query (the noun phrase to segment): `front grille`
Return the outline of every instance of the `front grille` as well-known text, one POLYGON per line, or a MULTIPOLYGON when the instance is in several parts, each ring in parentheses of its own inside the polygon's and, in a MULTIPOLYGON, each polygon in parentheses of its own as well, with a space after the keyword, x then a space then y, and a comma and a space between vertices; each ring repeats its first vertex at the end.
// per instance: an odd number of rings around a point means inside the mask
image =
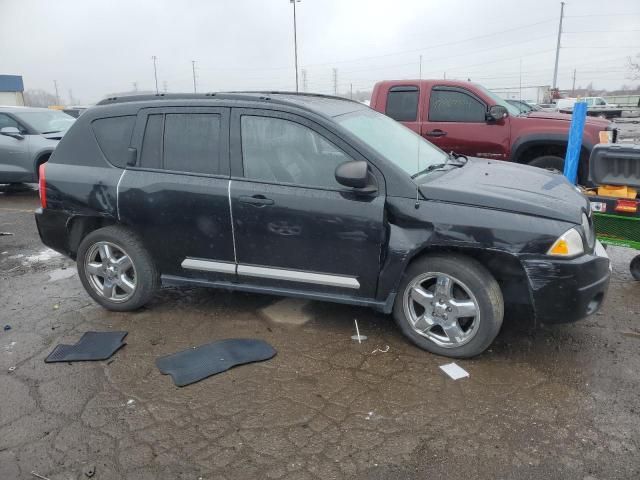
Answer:
POLYGON ((640 249, 640 217, 627 217, 605 214, 594 212, 593 216, 597 238, 604 243, 640 249))

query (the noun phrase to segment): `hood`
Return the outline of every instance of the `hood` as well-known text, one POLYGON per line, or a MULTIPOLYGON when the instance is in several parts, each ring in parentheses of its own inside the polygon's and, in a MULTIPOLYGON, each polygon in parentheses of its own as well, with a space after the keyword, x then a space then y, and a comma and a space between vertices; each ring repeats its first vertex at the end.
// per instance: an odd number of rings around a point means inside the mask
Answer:
MULTIPOLYGON (((570 122, 573 115, 556 112, 538 111, 532 111, 527 114, 526 118, 546 119, 551 120, 560 120, 570 122)), ((595 117, 587 116, 585 121, 586 125, 591 125, 600 127, 600 129, 605 129, 611 122, 605 119, 595 117)))
POLYGON ((464 166, 454 168, 439 176, 430 175, 433 179, 420 186, 420 190, 427 199, 490 208, 543 217, 580 224, 583 212, 589 212, 589 202, 564 176, 539 168, 502 161, 470 158, 464 166))

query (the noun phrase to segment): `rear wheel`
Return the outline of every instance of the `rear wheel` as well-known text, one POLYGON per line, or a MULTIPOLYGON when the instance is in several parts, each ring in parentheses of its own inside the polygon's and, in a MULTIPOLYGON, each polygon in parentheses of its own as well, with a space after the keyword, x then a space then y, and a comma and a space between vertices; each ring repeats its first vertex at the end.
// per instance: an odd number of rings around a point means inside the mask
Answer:
POLYGON ((107 309, 117 311, 128 311, 140 308, 151 299, 159 283, 159 275, 150 255, 136 235, 121 226, 108 226, 92 232, 83 239, 79 246, 77 256, 77 266, 80 279, 85 289, 94 300, 107 309))
POLYGON ((561 157, 553 155, 546 155, 535 158, 528 163, 528 165, 536 167, 550 170, 554 170, 562 173, 564 169, 564 159, 561 157))
POLYGON ((502 324, 504 309, 502 294, 498 283, 482 264, 471 258, 455 254, 438 254, 424 257, 415 261, 409 266, 401 283, 398 296, 394 306, 393 315, 402 332, 418 347, 439 355, 461 358, 470 357, 480 354, 490 345, 498 333, 502 324))
POLYGON ((638 255, 634 257, 630 263, 630 270, 632 277, 636 280, 640 281, 640 255, 638 255))

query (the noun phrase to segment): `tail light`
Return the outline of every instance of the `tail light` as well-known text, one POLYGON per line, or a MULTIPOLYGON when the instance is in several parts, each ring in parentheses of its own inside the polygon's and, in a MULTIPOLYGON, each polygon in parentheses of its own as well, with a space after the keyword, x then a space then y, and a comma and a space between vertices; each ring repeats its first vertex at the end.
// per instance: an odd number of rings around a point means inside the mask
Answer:
POLYGON ((615 211, 619 212, 636 213, 638 209, 638 202, 634 199, 618 199, 616 202, 615 211))
POLYGON ((43 209, 47 207, 46 186, 46 177, 45 172, 46 162, 39 165, 39 193, 41 206, 43 209))

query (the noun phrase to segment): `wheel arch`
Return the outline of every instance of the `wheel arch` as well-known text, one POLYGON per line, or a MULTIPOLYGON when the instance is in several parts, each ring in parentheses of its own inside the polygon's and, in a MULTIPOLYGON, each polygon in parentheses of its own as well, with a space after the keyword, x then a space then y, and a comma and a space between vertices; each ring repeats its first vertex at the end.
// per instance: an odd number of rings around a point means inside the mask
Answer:
POLYGON ((69 256, 73 259, 75 259, 81 241, 90 233, 96 230, 107 226, 118 225, 118 222, 112 217, 84 215, 76 215, 71 217, 67 222, 68 240, 68 248, 69 256))
POLYGON ((39 178, 39 169, 40 165, 48 161, 54 150, 45 150, 40 152, 35 156, 33 165, 34 177, 37 181, 39 178))

